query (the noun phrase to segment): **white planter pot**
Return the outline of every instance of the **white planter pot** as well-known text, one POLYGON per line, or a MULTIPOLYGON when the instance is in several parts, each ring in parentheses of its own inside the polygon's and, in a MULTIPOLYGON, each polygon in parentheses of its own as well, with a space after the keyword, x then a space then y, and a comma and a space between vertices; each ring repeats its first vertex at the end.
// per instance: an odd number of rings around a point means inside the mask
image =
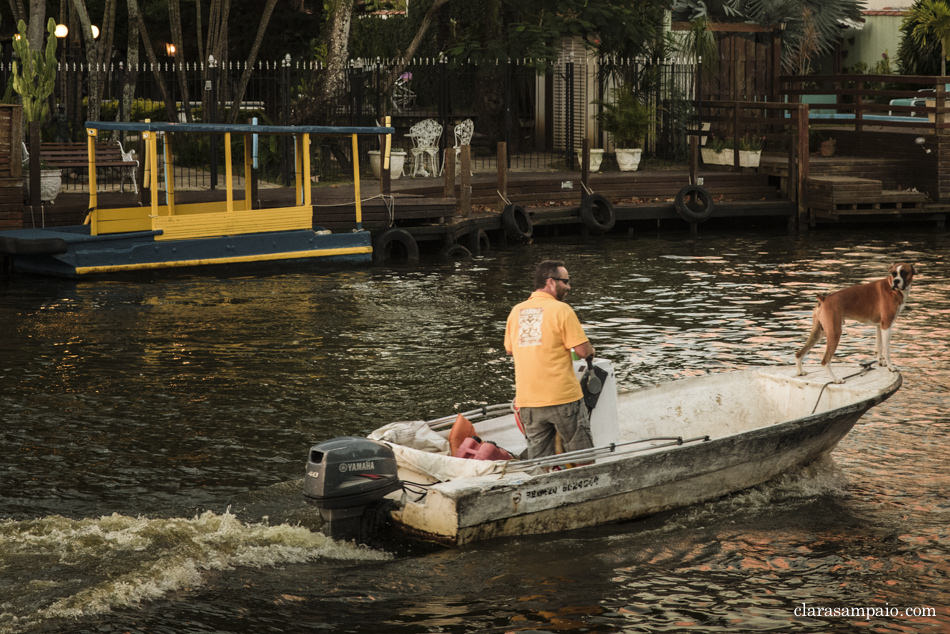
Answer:
MULTIPOLYGON (((398 179, 403 173, 405 162, 407 155, 406 151, 396 150, 392 150, 390 156, 390 169, 391 179, 398 179)), ((379 177, 381 174, 381 160, 380 151, 374 150, 370 150, 368 153, 370 161, 370 165, 374 176, 379 177)))
POLYGON ((620 171, 636 171, 640 163, 642 154, 642 148, 616 148, 615 150, 617 163, 620 171))
MULTIPOLYGON (((731 148, 717 152, 708 148, 701 148, 701 153, 704 165, 721 165, 732 166, 734 163, 734 152, 731 148)), ((755 151, 749 151, 739 150, 739 163, 741 167, 758 167, 761 155, 761 150, 755 151)))
POLYGON ((758 167, 760 162, 761 152, 760 150, 756 151, 750 151, 740 150, 739 152, 740 166, 745 167, 758 167))
MULTIPOLYGON (((600 147, 595 149, 590 149, 590 172, 598 172, 602 162, 604 150, 600 147)), ((582 167, 583 155, 582 150, 578 149, 576 152, 578 163, 578 167, 582 167)))
POLYGON ((733 165, 733 151, 731 150, 716 151, 709 148, 701 148, 701 154, 704 165, 733 165))
MULTIPOLYGON (((40 177, 40 198, 42 202, 53 202, 61 190, 62 182, 62 177, 61 170, 56 169, 41 170, 40 177)), ((30 176, 27 170, 23 173, 28 197, 30 194, 29 186, 30 182, 30 176)))

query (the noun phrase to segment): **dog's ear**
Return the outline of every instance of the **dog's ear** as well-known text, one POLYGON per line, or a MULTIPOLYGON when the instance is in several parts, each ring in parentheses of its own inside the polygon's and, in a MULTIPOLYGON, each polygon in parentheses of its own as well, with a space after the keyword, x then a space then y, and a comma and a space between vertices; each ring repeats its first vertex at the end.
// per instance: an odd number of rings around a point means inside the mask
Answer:
POLYGON ((913 275, 917 275, 917 270, 914 264, 911 264, 911 272, 913 275))

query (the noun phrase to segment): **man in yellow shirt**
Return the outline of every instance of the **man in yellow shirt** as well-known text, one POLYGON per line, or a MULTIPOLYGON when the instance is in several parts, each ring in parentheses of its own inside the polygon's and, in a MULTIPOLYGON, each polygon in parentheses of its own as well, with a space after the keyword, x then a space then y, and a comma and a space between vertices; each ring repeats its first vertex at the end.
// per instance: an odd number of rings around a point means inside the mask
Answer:
POLYGON ((584 403, 582 390, 574 372, 571 354, 572 349, 581 359, 592 356, 594 352, 572 308, 562 301, 570 288, 570 276, 562 261, 547 260, 540 263, 535 270, 535 290, 527 300, 516 305, 509 314, 506 325, 505 346, 507 353, 513 355, 515 370, 516 402, 527 439, 527 459, 555 454, 555 436, 560 433, 565 452, 593 447, 587 408, 584 403))

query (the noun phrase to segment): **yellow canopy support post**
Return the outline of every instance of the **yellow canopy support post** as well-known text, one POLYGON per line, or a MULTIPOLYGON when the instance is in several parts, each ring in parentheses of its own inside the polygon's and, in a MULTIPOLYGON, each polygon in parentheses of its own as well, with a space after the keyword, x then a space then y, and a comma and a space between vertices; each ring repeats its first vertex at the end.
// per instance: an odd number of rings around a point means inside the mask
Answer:
POLYGON ((159 132, 143 131, 143 136, 146 140, 150 179, 150 199, 151 217, 156 218, 159 214, 158 179, 157 139, 159 132))
POLYGON ((163 135, 163 146, 164 160, 166 200, 167 208, 167 215, 174 215, 175 195, 174 170, 174 165, 173 152, 170 141, 171 137, 168 132, 163 135))
POLYGON ((293 135, 294 142, 295 180, 295 205, 302 205, 304 198, 303 191, 302 172, 303 168, 302 163, 302 136, 293 135))
POLYGON ((251 134, 244 134, 244 184, 245 204, 244 209, 249 210, 253 207, 252 194, 252 170, 253 166, 252 155, 252 146, 253 138, 251 134))
POLYGON ((305 132, 302 136, 302 142, 303 166, 302 173, 304 192, 304 197, 303 204, 306 206, 312 206, 312 184, 311 173, 310 150, 310 134, 305 132))
POLYGON ((357 229, 362 230, 361 220, 362 221, 359 168, 358 149, 358 135, 354 133, 351 136, 352 158, 354 180, 355 200, 355 212, 357 229))
MULTIPOLYGON (((391 146, 392 138, 392 134, 387 134, 385 139, 384 162, 384 169, 390 169, 391 146)), ((384 119, 384 123, 385 127, 390 127, 391 123, 391 116, 387 115, 384 119)))
MULTIPOLYGON (((147 143, 144 154, 143 177, 143 189, 150 189, 150 165, 148 147, 147 143)), ((144 130, 142 133, 142 139, 146 141, 150 133, 144 130)), ((150 118, 143 119, 145 124, 150 123, 150 118)))
POLYGON ((96 161, 95 158, 95 143, 98 131, 93 128, 87 128, 87 147, 88 161, 89 183, 89 198, 87 219, 92 216, 91 220, 90 235, 97 235, 98 228, 96 223, 95 212, 97 205, 96 161))
POLYGON ((234 212, 234 202, 232 162, 231 137, 231 132, 225 132, 225 166, 226 172, 225 176, 226 188, 226 211, 230 214, 234 212))

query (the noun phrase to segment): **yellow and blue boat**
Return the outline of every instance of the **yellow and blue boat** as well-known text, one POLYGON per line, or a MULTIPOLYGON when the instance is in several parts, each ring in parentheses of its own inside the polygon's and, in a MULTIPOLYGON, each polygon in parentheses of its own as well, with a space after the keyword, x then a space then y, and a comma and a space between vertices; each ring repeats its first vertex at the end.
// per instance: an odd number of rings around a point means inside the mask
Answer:
POLYGON ((247 263, 312 260, 340 263, 370 263, 372 256, 371 233, 362 229, 357 141, 359 135, 386 135, 387 157, 393 127, 283 126, 234 124, 136 122, 86 122, 89 168, 89 211, 83 225, 0 231, 0 255, 7 255, 15 271, 66 277, 185 267, 247 263), (353 151, 354 196, 357 231, 335 234, 314 226, 310 157, 310 144, 312 135, 349 135, 353 151), (145 180, 150 183, 150 205, 103 209, 98 203, 94 144, 100 131, 121 131, 139 133, 146 144, 145 180), (225 200, 176 205, 172 145, 175 134, 220 134, 224 136, 225 166, 225 200), (259 134, 292 135, 296 156, 294 201, 290 206, 252 208, 252 138, 259 134), (232 166, 231 135, 244 136, 244 198, 236 198, 232 166), (165 191, 159 192, 159 168, 164 174, 165 191), (159 140, 162 146, 162 166, 159 162, 159 140))

